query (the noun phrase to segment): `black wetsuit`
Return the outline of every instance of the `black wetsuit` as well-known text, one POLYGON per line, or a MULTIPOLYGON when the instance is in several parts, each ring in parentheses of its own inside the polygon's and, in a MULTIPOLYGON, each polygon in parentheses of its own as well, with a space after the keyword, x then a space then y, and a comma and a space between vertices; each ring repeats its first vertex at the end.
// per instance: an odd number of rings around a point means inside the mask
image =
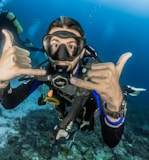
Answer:
MULTIPOLYGON (((124 124, 117 128, 113 128, 106 125, 104 118, 105 116, 102 110, 102 100, 101 100, 99 95, 94 91, 87 91, 85 95, 79 96, 75 99, 75 91, 73 95, 73 89, 79 89, 77 88, 72 88, 71 93, 67 93, 67 88, 65 89, 59 89, 52 86, 51 82, 47 81, 43 82, 36 79, 33 79, 26 83, 21 85, 16 88, 12 89, 8 86, 4 89, 0 89, 0 97, 1 103, 4 107, 6 109, 12 109, 22 102, 25 98, 29 96, 38 86, 44 83, 45 83, 51 88, 54 90, 54 96, 58 98, 60 101, 60 107, 61 112, 64 116, 64 121, 60 124, 62 128, 66 126, 71 120, 75 121, 78 117, 81 117, 81 112, 82 114, 83 107, 86 107, 86 113, 83 118, 91 123, 90 124, 88 129, 90 130, 93 129, 94 121, 93 122, 94 114, 95 110, 98 109, 101 110, 100 117, 102 131, 102 135, 105 143, 111 148, 116 146, 119 142, 121 138, 123 132, 124 126, 124 124), (71 106, 70 107, 70 113, 67 113, 66 117, 65 115, 65 103, 66 103, 71 106), (77 107, 76 105, 77 102, 77 107), (100 105, 100 109, 99 108, 100 105)), ((93 63, 100 62, 102 63, 92 49, 92 48, 87 47, 85 56, 83 58, 80 66, 79 69, 77 77, 82 78, 82 66, 84 66, 89 63, 93 63)), ((47 71, 51 73, 51 70, 50 63, 47 67, 47 71)), ((70 84, 69 87, 73 87, 70 84)), ((80 91, 79 91, 79 93, 84 93, 80 91)))

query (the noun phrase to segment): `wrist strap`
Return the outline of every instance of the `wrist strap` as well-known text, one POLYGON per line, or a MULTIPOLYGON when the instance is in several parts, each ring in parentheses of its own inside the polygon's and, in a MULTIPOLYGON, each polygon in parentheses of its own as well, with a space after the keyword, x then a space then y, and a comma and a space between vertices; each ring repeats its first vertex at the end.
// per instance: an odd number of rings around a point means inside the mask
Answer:
POLYGON ((105 119, 104 119, 106 124, 110 127, 115 128, 117 128, 121 126, 124 122, 125 118, 123 117, 121 117, 118 121, 114 122, 109 119, 108 116, 109 115, 105 115, 105 119))
POLYGON ((107 108, 107 104, 105 102, 103 105, 103 111, 105 115, 109 115, 109 116, 114 118, 117 119, 125 116, 126 115, 127 107, 126 109, 127 103, 124 98, 121 104, 120 111, 119 112, 115 112, 111 111, 107 108))

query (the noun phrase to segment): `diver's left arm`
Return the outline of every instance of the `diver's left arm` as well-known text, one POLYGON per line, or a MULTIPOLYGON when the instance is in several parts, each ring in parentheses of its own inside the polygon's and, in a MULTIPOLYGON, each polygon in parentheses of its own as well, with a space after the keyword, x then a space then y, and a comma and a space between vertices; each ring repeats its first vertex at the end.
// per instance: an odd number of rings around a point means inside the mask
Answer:
MULTIPOLYGON (((132 54, 130 53, 124 53, 119 59, 116 65, 116 66, 112 63, 105 63, 93 64, 90 69, 87 73, 87 77, 86 80, 82 80, 74 78, 71 79, 71 83, 79 87, 85 88, 91 90, 96 90, 96 91, 104 101, 105 102, 105 106, 107 110, 114 113, 118 113, 121 112, 122 107, 123 103, 123 94, 121 88, 119 84, 119 79, 123 68, 128 59, 130 58, 132 54)), ((111 116, 111 114, 103 114, 103 116, 101 116, 103 138, 106 143, 109 147, 113 147, 117 144, 119 143, 121 136, 123 132, 124 122, 124 117, 111 116), (117 126, 111 124, 118 124, 117 126), (114 140, 112 142, 111 138, 112 139, 114 140)))

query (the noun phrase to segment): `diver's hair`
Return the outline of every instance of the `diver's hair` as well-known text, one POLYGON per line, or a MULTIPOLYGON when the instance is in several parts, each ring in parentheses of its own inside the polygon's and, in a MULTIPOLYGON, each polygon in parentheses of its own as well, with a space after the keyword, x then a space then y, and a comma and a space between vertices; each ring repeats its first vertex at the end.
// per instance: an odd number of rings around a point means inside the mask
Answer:
POLYGON ((49 25, 47 33, 48 32, 53 28, 56 27, 62 27, 60 28, 67 27, 69 29, 73 29, 79 32, 82 38, 83 37, 84 39, 84 32, 82 26, 81 27, 80 23, 78 23, 75 19, 67 17, 62 16, 56 19, 49 25))

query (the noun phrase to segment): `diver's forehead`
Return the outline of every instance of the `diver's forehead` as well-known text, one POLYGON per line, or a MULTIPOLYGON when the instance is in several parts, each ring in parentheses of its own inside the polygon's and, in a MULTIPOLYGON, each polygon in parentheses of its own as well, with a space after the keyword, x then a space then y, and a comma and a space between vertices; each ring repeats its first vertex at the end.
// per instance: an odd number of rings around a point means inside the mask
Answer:
POLYGON ((51 29, 49 33, 50 34, 51 34, 57 31, 67 31, 75 34, 76 36, 81 37, 80 33, 74 29, 63 28, 59 27, 55 27, 51 29))

